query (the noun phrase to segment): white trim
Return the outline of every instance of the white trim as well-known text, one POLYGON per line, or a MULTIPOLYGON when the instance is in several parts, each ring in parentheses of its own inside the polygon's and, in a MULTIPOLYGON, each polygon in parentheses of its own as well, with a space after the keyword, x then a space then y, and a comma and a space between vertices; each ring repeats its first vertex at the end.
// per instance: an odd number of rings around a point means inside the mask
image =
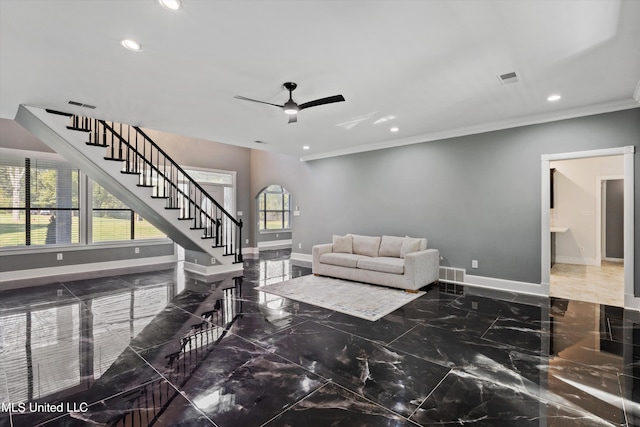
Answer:
POLYGON ((633 97, 639 104, 640 102, 640 81, 638 81, 638 83, 635 88, 633 95, 633 97))
POLYGON ((290 260, 293 264, 308 267, 312 267, 313 257, 311 254, 292 252, 290 256, 290 260))
POLYGON ((635 296, 634 281, 634 241, 635 237, 634 220, 635 187, 634 182, 634 161, 635 145, 614 148, 566 153, 546 154, 541 155, 541 283, 548 287, 550 276, 550 234, 549 230, 550 218, 550 205, 549 201, 550 191, 549 162, 553 160, 568 160, 580 158, 601 157, 605 156, 624 155, 624 258, 628 261, 624 263, 624 292, 625 308, 640 310, 640 298, 635 296))
POLYGON ((600 266, 601 264, 600 260, 595 258, 572 257, 570 256, 556 256, 556 263, 565 264, 581 265, 590 266, 600 266))
POLYGON ((244 247, 246 248, 242 248, 242 254, 245 255, 258 255, 259 253, 259 249, 256 247, 244 247))
POLYGON ((501 120, 485 124, 420 135, 373 144, 357 146, 341 150, 300 157, 300 161, 309 161, 358 153, 433 141, 501 130, 568 119, 636 108, 640 106, 633 98, 626 99, 545 113, 501 120))
POLYGON ((539 284, 488 277, 471 275, 467 274, 465 277, 464 285, 471 285, 511 292, 541 296, 549 296, 549 286, 544 284, 539 284))
POLYGON ((185 261, 184 264, 184 270, 198 274, 204 276, 208 276, 232 272, 243 272, 243 263, 230 264, 226 265, 224 264, 219 264, 207 266, 199 264, 190 263, 185 261))
POLYGON ((36 268, 24 270, 19 270, 3 272, 0 281, 0 283, 14 281, 47 277, 51 277, 53 282, 53 277, 57 276, 98 271, 111 270, 160 264, 176 262, 177 258, 176 255, 166 255, 158 257, 129 259, 103 262, 67 265, 56 267, 36 268))
POLYGON ((64 157, 59 154, 55 152, 43 152, 39 151, 23 150, 10 148, 0 147, 0 156, 17 156, 21 157, 42 159, 51 160, 55 160, 59 161, 68 162, 64 157))
POLYGON ((272 241, 258 242, 258 251, 263 250, 277 249, 288 248, 292 247, 292 239, 286 239, 282 240, 276 240, 272 241))

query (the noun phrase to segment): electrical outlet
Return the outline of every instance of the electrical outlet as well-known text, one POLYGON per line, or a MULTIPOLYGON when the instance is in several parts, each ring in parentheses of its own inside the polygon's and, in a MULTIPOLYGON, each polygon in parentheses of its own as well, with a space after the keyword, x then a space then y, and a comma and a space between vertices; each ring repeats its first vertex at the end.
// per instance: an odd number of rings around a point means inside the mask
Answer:
POLYGON ((300 242, 298 245, 298 249, 301 249, 302 248, 302 244, 300 242))
POLYGON ((197 264, 198 264, 198 259, 194 259, 194 263, 197 264))
POLYGON ((58 253, 56 254, 56 258, 59 262, 59 260, 63 260, 63 255, 62 253, 58 253))
POLYGON ((474 301, 472 301, 472 309, 477 310, 478 308, 478 302, 474 301))
POLYGON ((478 260, 472 260, 472 268, 478 268, 478 260))
POLYGON ((216 261, 215 258, 212 257, 211 260, 211 264, 214 265, 216 261))
POLYGON ((246 239, 246 244, 249 244, 249 239, 246 239))
POLYGON ((135 254, 139 254, 140 252, 140 251, 139 247, 135 247, 134 252, 135 254))

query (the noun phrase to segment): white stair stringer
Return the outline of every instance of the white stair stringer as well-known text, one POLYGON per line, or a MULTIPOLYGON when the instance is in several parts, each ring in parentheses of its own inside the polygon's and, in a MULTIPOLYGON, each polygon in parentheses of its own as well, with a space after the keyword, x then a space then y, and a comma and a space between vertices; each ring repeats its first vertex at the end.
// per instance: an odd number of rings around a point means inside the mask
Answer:
POLYGON ((208 268, 210 272, 218 267, 219 272, 242 271, 242 263, 234 264, 234 256, 224 256, 224 248, 212 246, 211 239, 202 239, 203 230, 192 230, 193 220, 178 220, 179 210, 165 209, 166 199, 152 198, 152 187, 138 187, 138 175, 120 173, 123 169, 123 162, 103 159, 106 152, 103 147, 87 145, 87 133, 68 129, 68 117, 48 113, 43 109, 20 104, 15 120, 44 143, 75 165, 84 173, 134 210, 178 244, 186 249, 204 252, 215 258, 216 264, 208 268))

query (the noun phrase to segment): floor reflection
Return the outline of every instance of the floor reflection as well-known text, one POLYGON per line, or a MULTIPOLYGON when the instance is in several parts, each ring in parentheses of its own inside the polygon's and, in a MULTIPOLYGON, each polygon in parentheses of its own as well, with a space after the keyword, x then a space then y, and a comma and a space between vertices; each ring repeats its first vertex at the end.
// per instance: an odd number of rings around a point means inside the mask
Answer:
POLYGON ((640 312, 568 299, 544 298, 443 283, 425 288, 426 294, 374 323, 261 292, 259 287, 310 273, 310 269, 291 265, 288 251, 269 251, 245 263, 244 275, 211 282, 183 272, 180 266, 167 270, 67 282, 0 293, 0 426, 151 425, 235 426, 288 425, 442 425, 561 426, 640 425, 640 312), (47 405, 31 411, 29 403, 47 405))

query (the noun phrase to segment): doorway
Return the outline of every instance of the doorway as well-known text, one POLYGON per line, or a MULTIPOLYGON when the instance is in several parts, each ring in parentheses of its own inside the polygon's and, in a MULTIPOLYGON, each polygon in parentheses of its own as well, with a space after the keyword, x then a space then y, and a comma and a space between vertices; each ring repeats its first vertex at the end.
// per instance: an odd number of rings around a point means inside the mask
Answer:
MULTIPOLYGON (((623 211, 623 241, 622 246, 623 258, 629 261, 621 268, 622 284, 617 305, 634 308, 640 306, 640 298, 635 298, 633 278, 634 234, 634 186, 633 177, 635 148, 631 146, 610 149, 543 155, 541 159, 542 208, 541 213, 541 285, 547 288, 551 295, 551 247, 553 239, 552 227, 572 230, 561 222, 566 218, 560 217, 551 210, 551 186, 550 172, 553 162, 616 156, 621 156, 624 170, 622 175, 623 211)), ((593 221, 597 219, 599 224, 603 213, 593 205, 589 208, 579 207, 573 214, 577 216, 575 233, 566 234, 561 240, 565 249, 573 249, 573 253, 563 253, 557 260, 564 261, 579 274, 586 275, 592 267, 600 266, 602 260, 601 251, 602 238, 601 223, 594 238, 598 244, 582 244, 584 237, 578 234, 580 222, 590 222, 595 225, 593 221)), ((574 298, 584 293, 584 287, 569 291, 574 298)), ((556 202, 562 202, 562 192, 554 191, 556 202)), ((609 280, 605 277, 595 279, 601 286, 609 280)), ((594 193, 598 199, 602 199, 602 194, 599 189, 594 193)), ((554 211, 558 210, 560 205, 554 203, 554 211)), ((556 174, 554 181, 563 178, 556 174)), ((597 187, 591 179, 591 188, 597 187)), ((577 191, 583 191, 583 187, 576 187, 577 191)))

